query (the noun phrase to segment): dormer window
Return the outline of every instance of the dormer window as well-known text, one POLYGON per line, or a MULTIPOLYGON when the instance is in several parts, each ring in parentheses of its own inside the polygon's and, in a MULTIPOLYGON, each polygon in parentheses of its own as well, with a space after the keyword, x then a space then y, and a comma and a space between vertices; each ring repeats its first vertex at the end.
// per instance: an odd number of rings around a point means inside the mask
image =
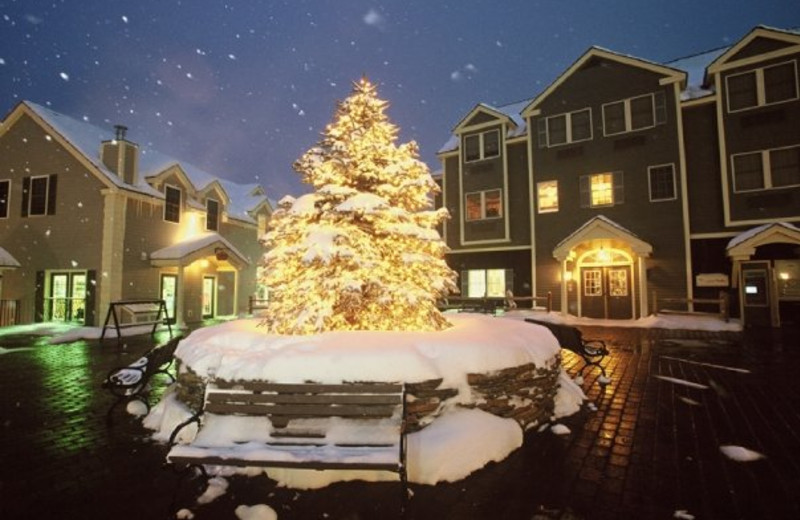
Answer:
POLYGON ((219 225, 219 202, 213 199, 207 199, 206 204, 206 230, 211 231, 218 231, 219 225))
POLYGON ((164 220, 169 222, 180 223, 181 203, 181 189, 167 185, 165 188, 165 195, 164 220))
POLYGON ((477 161, 496 157, 500 155, 500 138, 498 129, 470 135, 464 137, 464 161, 467 162, 477 161))

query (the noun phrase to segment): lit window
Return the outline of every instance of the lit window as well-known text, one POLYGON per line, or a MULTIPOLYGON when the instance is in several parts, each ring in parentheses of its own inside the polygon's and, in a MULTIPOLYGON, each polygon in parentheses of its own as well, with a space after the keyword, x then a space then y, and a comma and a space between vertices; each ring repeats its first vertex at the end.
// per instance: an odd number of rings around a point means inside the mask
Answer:
POLYGON ((558 211, 558 181, 545 181, 537 184, 538 213, 554 212, 558 211))
POLYGON ((469 193, 465 195, 466 221, 489 219, 502 217, 503 213, 502 208, 502 198, 501 189, 469 193))
POLYGON ((654 166, 648 168, 648 177, 649 183, 650 201, 663 201, 676 199, 676 191, 674 169, 673 164, 666 165, 654 166))
POLYGON ((769 189, 783 188, 800 185, 800 146, 790 147, 739 154, 732 156, 733 188, 735 192, 751 191, 769 189))
POLYGON ((602 285, 602 273, 600 269, 582 269, 583 279, 583 290, 584 296, 590 297, 603 296, 602 285))
POLYGON ((462 271, 462 293, 469 298, 482 298, 486 297, 495 298, 504 298, 506 294, 507 289, 510 289, 512 274, 511 270, 501 269, 477 269, 462 271))
POLYGON ((181 198, 181 190, 171 186, 165 186, 165 195, 164 220, 166 221, 178 223, 180 222, 181 198))
POLYGON ((210 231, 218 231, 219 215, 219 205, 218 201, 209 198, 206 202, 206 229, 210 231))
POLYGON ((608 173, 603 173, 590 176, 591 202, 590 206, 601 206, 613 204, 613 191, 612 174, 608 173))
POLYGON ((612 135, 655 127, 666 122, 666 99, 663 91, 634 97, 603 105, 603 126, 605 135, 612 135))
POLYGON ((498 130, 493 130, 481 133, 469 135, 464 137, 464 161, 469 162, 481 160, 499 156, 500 154, 500 138, 498 130))
POLYGON ((728 111, 733 112, 794 100, 798 98, 798 79, 796 61, 791 61, 732 75, 726 77, 726 88, 728 107, 728 111))

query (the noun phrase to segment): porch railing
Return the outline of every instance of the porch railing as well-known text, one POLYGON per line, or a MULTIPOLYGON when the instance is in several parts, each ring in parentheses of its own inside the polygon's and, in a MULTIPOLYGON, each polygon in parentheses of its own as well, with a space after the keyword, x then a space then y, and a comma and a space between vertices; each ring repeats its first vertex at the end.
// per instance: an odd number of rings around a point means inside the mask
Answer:
POLYGON ((652 291, 653 315, 664 314, 677 314, 698 316, 709 315, 718 317, 723 321, 728 322, 730 318, 730 305, 728 293, 724 291, 719 291, 719 297, 715 299, 711 298, 658 298, 657 291, 652 291), (718 312, 714 313, 695 311, 697 310, 688 310, 689 306, 693 309, 695 304, 702 305, 713 305, 718 308, 718 312), (661 304, 683 304, 687 306, 687 310, 662 309, 661 304))
POLYGON ((262 310, 267 308, 268 299, 257 298, 251 295, 248 299, 248 314, 252 315, 255 310, 262 310))
POLYGON ((12 300, 2 299, 0 302, 0 327, 15 325, 19 323, 19 313, 20 309, 18 300, 12 300))

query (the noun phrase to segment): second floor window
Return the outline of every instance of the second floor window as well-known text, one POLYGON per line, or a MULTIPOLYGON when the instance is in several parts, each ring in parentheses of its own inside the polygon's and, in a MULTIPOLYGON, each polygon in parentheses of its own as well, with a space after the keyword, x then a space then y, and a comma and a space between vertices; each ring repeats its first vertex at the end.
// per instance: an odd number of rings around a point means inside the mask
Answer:
POLYGON ((7 218, 9 214, 10 180, 2 180, 0 183, 0 218, 7 218))
POLYGON ((580 195, 581 207, 599 207, 616 205, 624 203, 623 172, 608 172, 581 176, 580 181, 580 195))
POLYGON ((499 156, 500 152, 499 148, 500 142, 498 130, 492 130, 482 133, 469 135, 464 138, 464 161, 468 162, 481 160, 499 156))
POLYGON ((54 215, 56 209, 57 175, 25 177, 23 179, 22 206, 22 217, 34 216, 54 215))
POLYGON ((652 166, 648 168, 648 178, 650 198, 650 202, 673 200, 677 198, 676 193, 676 187, 674 171, 674 164, 668 164, 666 165, 652 166))
POLYGON ((466 218, 467 221, 490 219, 502 217, 502 193, 500 189, 468 193, 465 195, 466 218))
POLYGON ((791 61, 779 64, 731 75, 726 78, 728 112, 734 112, 793 100, 798 98, 798 78, 796 62, 791 61))
POLYGON ((211 199, 207 199, 206 204, 206 230, 211 231, 218 231, 219 223, 219 205, 218 201, 211 199))
POLYGON ((555 146, 592 139, 591 116, 591 108, 558 115, 539 120, 539 146, 544 147, 555 146))
POLYGON ((603 105, 603 126, 605 135, 611 135, 651 128, 666 122, 666 100, 663 92, 656 92, 603 105))
POLYGON ((165 195, 164 220, 169 222, 180 223, 181 203, 181 189, 170 186, 165 186, 165 195))
POLYGON ((734 192, 753 191, 788 187, 800 185, 800 146, 795 146, 784 148, 759 151, 734 155, 731 160, 732 164, 734 192))
POLYGON ((556 212, 559 209, 558 192, 558 182, 554 180, 552 181, 545 181, 537 183, 537 191, 538 213, 556 212))

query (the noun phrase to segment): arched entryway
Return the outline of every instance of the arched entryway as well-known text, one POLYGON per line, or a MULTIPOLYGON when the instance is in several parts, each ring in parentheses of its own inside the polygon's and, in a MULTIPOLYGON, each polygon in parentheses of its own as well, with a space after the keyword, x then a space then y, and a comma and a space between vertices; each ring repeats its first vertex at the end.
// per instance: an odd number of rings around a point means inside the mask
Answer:
POLYGON ((633 305, 633 292, 634 286, 632 282, 633 268, 633 261, 629 252, 620 249, 600 247, 587 250, 578 257, 576 262, 578 271, 578 292, 580 315, 593 318, 614 319, 632 319, 635 313, 633 305))

